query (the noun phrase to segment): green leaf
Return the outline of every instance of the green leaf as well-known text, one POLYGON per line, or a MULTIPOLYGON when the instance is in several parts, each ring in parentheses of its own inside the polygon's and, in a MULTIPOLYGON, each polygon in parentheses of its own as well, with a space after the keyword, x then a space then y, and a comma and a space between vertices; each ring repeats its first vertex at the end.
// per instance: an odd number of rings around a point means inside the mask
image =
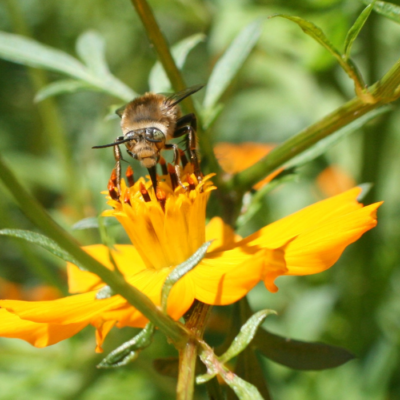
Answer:
POLYGON ((223 376, 225 381, 229 386, 235 393, 237 397, 241 400, 264 400, 257 388, 248 382, 242 379, 238 376, 232 373, 231 374, 223 376))
POLYGON ((362 189, 361 193, 358 195, 357 200, 357 201, 361 202, 367 195, 370 191, 374 185, 375 184, 367 182, 358 185, 356 185, 362 189))
POLYGON ((322 370, 337 367, 355 358, 350 352, 343 348, 322 343, 316 342, 305 342, 287 338, 271 333, 261 328, 257 333, 252 344, 266 357, 278 363, 293 369, 304 370, 322 370))
POLYGON ((108 77, 110 73, 105 57, 105 45, 104 40, 100 34, 95 31, 89 30, 80 35, 77 41, 76 45, 76 49, 77 53, 82 60, 93 73, 99 77, 103 76, 108 77))
POLYGON ((64 52, 52 48, 42 44, 32 39, 19 35, 4 32, 0 32, 0 57, 7 60, 29 66, 51 70, 72 76, 84 80, 91 79, 85 66, 73 57, 64 52))
MULTIPOLYGON (((373 6, 374 11, 398 23, 400 23, 400 6, 397 5, 389 2, 378 1, 377 0, 373 6)), ((373 2, 370 0, 364 0, 365 5, 366 4, 370 4, 373 2)))
POLYGON ((96 90, 96 87, 93 86, 84 81, 78 80, 60 80, 49 84, 40 89, 35 96, 34 101, 37 102, 43 101, 45 99, 50 97, 67 93, 73 93, 82 90, 96 90))
POLYGON ((126 365, 130 362, 137 358, 139 351, 147 347, 151 344, 154 331, 154 325, 149 322, 144 329, 133 338, 114 350, 105 358, 97 365, 97 368, 115 368, 120 367, 126 365))
POLYGON ((191 257, 184 262, 177 266, 168 276, 165 281, 162 289, 161 298, 161 306, 164 313, 167 313, 167 303, 169 294, 171 290, 175 283, 196 266, 198 265, 205 255, 212 241, 208 241, 203 244, 191 257))
POLYGON ((276 314, 276 312, 272 310, 261 310, 248 319, 246 323, 242 326, 239 333, 235 338, 228 350, 221 356, 219 358, 222 363, 225 363, 235 357, 246 348, 253 339, 259 327, 266 317, 271 314, 276 314))
POLYGON ((56 242, 49 238, 41 234, 34 232, 25 230, 13 229, 0 229, 0 235, 3 235, 13 237, 20 238, 32 243, 36 244, 40 246, 54 255, 58 257, 67 262, 71 262, 80 268, 84 270, 83 265, 82 267, 78 261, 69 254, 61 248, 60 248, 56 242))
POLYGON ((205 109, 209 109, 214 107, 237 73, 244 63, 260 36, 264 19, 259 19, 246 26, 233 41, 226 51, 216 63, 209 79, 203 104, 205 109))
POLYGON ((102 224, 105 226, 112 226, 117 225, 119 224, 117 220, 113 218, 93 217, 89 217, 81 220, 75 223, 72 227, 73 230, 78 230, 91 229, 95 228, 98 229, 100 225, 99 224, 99 218, 102 218, 102 224))
POLYGON ((348 32, 345 40, 344 51, 344 55, 345 59, 349 59, 351 50, 354 40, 356 39, 369 16, 373 8, 374 1, 364 9, 355 22, 348 32))
MULTIPOLYGON (((205 40, 205 34, 199 33, 186 38, 179 42, 171 48, 173 58, 178 68, 182 69, 186 60, 187 56, 191 50, 195 47, 201 42, 205 40)), ((171 84, 160 62, 158 60, 153 67, 150 73, 149 77, 149 81, 150 91, 158 93, 161 92, 167 92, 171 90, 171 84)))
POLYGON ((389 106, 388 106, 373 110, 344 127, 345 128, 340 129, 333 134, 319 141, 314 145, 290 160, 284 167, 287 168, 304 165, 324 153, 335 144, 345 137, 356 131, 378 116, 389 111, 392 108, 389 106))

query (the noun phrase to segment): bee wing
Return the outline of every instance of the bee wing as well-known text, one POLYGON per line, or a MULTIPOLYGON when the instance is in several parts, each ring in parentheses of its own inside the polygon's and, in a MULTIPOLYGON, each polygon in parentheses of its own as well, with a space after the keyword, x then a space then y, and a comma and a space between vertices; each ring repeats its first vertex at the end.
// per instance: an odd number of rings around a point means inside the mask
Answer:
POLYGON ((181 91, 177 93, 175 93, 171 95, 166 95, 167 98, 164 101, 165 105, 169 108, 173 107, 187 97, 198 91, 205 86, 203 85, 195 85, 181 91))

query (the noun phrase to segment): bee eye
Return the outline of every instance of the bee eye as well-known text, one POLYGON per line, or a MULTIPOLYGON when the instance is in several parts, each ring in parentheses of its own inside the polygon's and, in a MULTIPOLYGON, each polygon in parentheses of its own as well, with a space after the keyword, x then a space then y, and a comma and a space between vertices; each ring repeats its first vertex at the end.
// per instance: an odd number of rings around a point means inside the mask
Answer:
POLYGON ((160 142, 164 140, 165 140, 165 136, 163 132, 160 130, 156 128, 152 127, 153 128, 147 128, 145 134, 146 140, 150 141, 151 142, 160 142))

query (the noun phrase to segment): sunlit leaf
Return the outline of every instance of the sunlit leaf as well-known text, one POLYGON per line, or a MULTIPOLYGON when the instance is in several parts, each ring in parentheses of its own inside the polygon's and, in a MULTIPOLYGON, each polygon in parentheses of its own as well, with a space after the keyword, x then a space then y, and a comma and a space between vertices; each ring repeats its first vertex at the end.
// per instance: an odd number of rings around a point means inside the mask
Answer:
POLYGON ((69 254, 61 248, 60 248, 56 242, 49 238, 41 234, 35 232, 17 229, 0 229, 0 235, 11 236, 11 237, 20 238, 32 243, 36 244, 40 246, 54 255, 60 258, 65 261, 70 262, 74 264, 83 269, 77 261, 69 254))
POLYGON ((391 109, 388 105, 387 107, 383 107, 373 110, 344 127, 345 128, 340 129, 333 134, 319 141, 314 145, 290 160, 284 167, 287 168, 304 165, 324 153, 335 144, 345 137, 356 131, 373 119, 382 114, 387 112, 391 109))
POLYGON ((85 32, 79 36, 76 45, 76 50, 79 56, 89 69, 92 70, 95 75, 100 76, 108 76, 110 73, 105 57, 105 45, 104 40, 98 32, 90 30, 85 32))
MULTIPOLYGON (((378 1, 377 0, 373 6, 374 11, 398 23, 400 23, 400 6, 389 2, 378 1)), ((364 3, 369 4, 373 3, 372 2, 371 0, 364 0, 364 3)))
POLYGON ((222 95, 246 60, 249 54, 255 45, 259 38, 262 30, 262 24, 264 20, 260 19, 251 23, 244 28, 234 40, 226 51, 216 63, 207 84, 207 88, 203 105, 205 109, 213 108, 217 103, 222 95))
POLYGON ((350 352, 343 348, 322 343, 316 342, 304 342, 283 337, 271 333, 261 328, 257 333, 252 344, 266 357, 278 363, 294 369, 303 370, 322 370, 337 367, 355 358, 350 352))
POLYGON ((253 315, 248 320, 241 328, 239 334, 235 338, 228 350, 221 356, 219 358, 222 363, 225 363, 235 357, 246 348, 253 339, 259 327, 266 317, 271 314, 276 314, 276 312, 272 310, 261 310, 253 315))
POLYGON ((114 350, 96 366, 99 368, 115 368, 120 367, 126 365, 130 362, 137 358, 139 351, 149 346, 151 343, 154 332, 154 325, 149 322, 144 329, 133 338, 114 350))
POLYGON ((96 90, 96 87, 93 86, 84 81, 78 80, 60 80, 55 82, 54 82, 47 85, 37 92, 34 99, 35 102, 39 102, 49 97, 50 97, 67 93, 72 93, 83 90, 96 90))
POLYGON ((356 39, 369 16, 373 8, 373 3, 372 3, 366 7, 359 16, 353 25, 348 32, 346 38, 345 37, 344 54, 344 55, 347 60, 350 56, 351 49, 354 41, 356 39))
MULTIPOLYGON (((196 34, 182 40, 172 47, 172 55, 176 64, 179 69, 182 69, 186 60, 187 56, 192 49, 205 39, 205 35, 200 33, 201 34, 196 34)), ((158 60, 153 67, 150 73, 149 77, 149 81, 150 91, 158 93, 159 92, 167 92, 171 90, 171 85, 167 76, 161 64, 158 60)))
POLYGON ((169 274, 165 281, 162 289, 161 298, 161 305, 162 309, 166 314, 167 310, 167 303, 169 294, 171 290, 175 283, 196 266, 198 265, 205 255, 209 246, 211 245, 212 241, 208 241, 201 246, 191 257, 184 262, 175 267, 173 271, 169 274))

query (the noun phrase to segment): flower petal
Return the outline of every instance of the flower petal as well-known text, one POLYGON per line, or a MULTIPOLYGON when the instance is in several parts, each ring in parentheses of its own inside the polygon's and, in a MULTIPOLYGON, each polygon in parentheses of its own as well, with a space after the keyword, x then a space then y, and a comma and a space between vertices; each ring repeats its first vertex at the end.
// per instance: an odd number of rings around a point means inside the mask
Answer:
POLYGON ((206 241, 214 240, 213 241, 208 249, 208 253, 217 249, 221 250, 232 246, 235 242, 241 241, 241 236, 236 234, 232 228, 228 225, 224 223, 222 219, 218 217, 214 217, 209 222, 206 227, 206 241))
POLYGON ((67 338, 71 337, 88 325, 87 321, 75 324, 63 325, 56 324, 38 323, 33 322, 20 319, 17 315, 11 313, 4 309, 0 309, 0 318, 1 322, 0 327, 0 337, 15 338, 24 340, 36 347, 42 348, 56 343, 67 338))
MULTIPOLYGON (((147 267, 146 266, 135 248, 131 245, 116 245, 114 250, 111 251, 113 257, 119 269, 124 276, 132 275, 147 267)), ((84 271, 80 269, 73 264, 67 262, 67 267, 69 291, 71 293, 81 293, 90 291, 104 286, 104 284, 98 276, 88 271, 84 271)), ((109 248, 103 245, 93 245, 83 247, 84 250, 106 267, 112 270, 113 266, 109 258, 109 248)))

